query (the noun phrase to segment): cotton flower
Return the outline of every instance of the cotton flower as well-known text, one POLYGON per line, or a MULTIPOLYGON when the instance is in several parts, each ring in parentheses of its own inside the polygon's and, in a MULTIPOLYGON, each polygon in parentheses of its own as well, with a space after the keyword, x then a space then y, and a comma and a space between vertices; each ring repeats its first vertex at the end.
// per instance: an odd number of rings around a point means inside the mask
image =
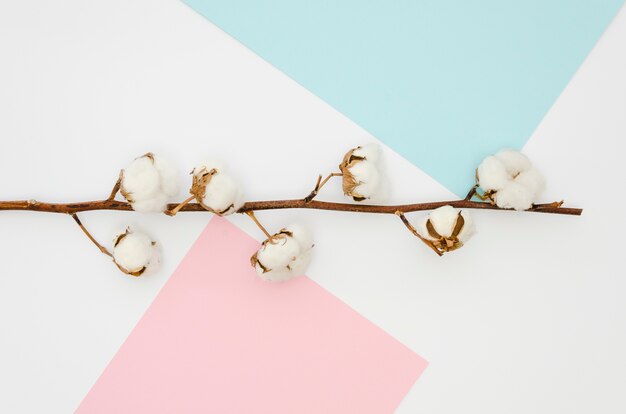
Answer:
POLYGON ((543 175, 536 169, 531 167, 530 169, 521 172, 515 177, 514 181, 524 186, 530 190, 536 195, 542 192, 545 186, 545 179, 543 175))
POLYGON ((283 281, 288 280, 297 276, 303 275, 311 260, 312 254, 313 241, 311 235, 304 227, 297 225, 290 225, 263 242, 261 247, 251 258, 251 263, 257 272, 260 278, 267 281, 283 281))
POLYGON ((142 233, 134 232, 128 229, 123 233, 117 235, 114 239, 113 260, 121 271, 132 276, 140 276, 149 268, 157 263, 156 254, 156 242, 152 241, 148 236, 142 233))
POLYGON ((516 210, 525 210, 531 208, 534 201, 545 185, 545 181, 540 172, 533 167, 529 159, 523 154, 518 151, 510 149, 504 149, 492 156, 486 157, 476 170, 477 183, 484 192, 484 197, 489 199, 499 207, 504 208, 512 208, 516 210))
POLYGON ((121 192, 123 195, 131 204, 135 211, 148 213, 161 212, 166 210, 168 201, 179 192, 178 172, 174 165, 164 158, 150 153, 148 153, 143 156, 136 159, 126 168, 122 171, 121 192))
POLYGON ((493 156, 487 156, 479 166, 477 170, 477 177, 479 177, 479 186, 485 191, 496 191, 502 189, 507 183, 511 181, 511 176, 507 171, 503 163, 497 158, 493 156))
POLYGON ((220 215, 228 215, 237 211, 242 205, 241 192, 238 185, 232 177, 226 173, 225 167, 219 161, 209 161, 196 166, 192 172, 193 178, 193 184, 190 193, 195 196, 197 202, 206 209, 220 215))
POLYGON ((420 235, 434 244, 435 247, 441 252, 446 252, 458 249, 475 233, 475 227, 472 219, 470 215, 467 211, 459 211, 452 206, 446 205, 433 210, 420 224, 417 230, 420 235))
POLYGON ((361 201, 374 198, 383 198, 387 192, 386 180, 381 171, 379 160, 379 148, 377 144, 372 143, 366 145, 357 147, 346 153, 341 164, 339 166, 343 179, 343 190, 344 194, 351 197, 356 201, 361 201))
POLYGON ((523 185, 515 181, 512 181, 503 188, 494 194, 494 200, 497 206, 501 208, 511 208, 517 210, 526 210, 532 206, 533 198, 533 192, 523 185))
POLYGON ((518 175, 521 172, 529 169, 533 166, 527 156, 516 150, 510 149, 504 149, 495 154, 496 158, 501 161, 509 175, 514 176, 518 175))

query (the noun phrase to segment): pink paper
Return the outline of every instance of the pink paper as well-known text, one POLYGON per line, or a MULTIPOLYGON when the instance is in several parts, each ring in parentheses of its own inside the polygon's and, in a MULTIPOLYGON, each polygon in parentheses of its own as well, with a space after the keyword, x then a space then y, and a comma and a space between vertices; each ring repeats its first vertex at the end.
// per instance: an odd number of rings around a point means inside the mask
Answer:
POLYGON ((391 413, 427 365, 426 361, 364 318, 306 276, 284 283, 261 282, 249 264, 249 257, 258 247, 258 243, 226 220, 217 217, 212 220, 78 408, 77 413, 260 413, 276 414, 325 413, 391 413))

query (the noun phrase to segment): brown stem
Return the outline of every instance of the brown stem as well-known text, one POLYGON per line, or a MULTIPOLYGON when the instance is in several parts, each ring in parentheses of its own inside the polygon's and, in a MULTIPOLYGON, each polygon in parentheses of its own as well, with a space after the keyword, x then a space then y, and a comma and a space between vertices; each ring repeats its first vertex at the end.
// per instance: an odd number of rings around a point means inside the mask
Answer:
POLYGON ((472 198, 476 193, 476 191, 478 187, 478 185, 474 185, 469 191, 464 199, 464 200, 468 201, 472 199, 472 198))
POLYGON ((344 174, 340 173, 330 173, 323 181, 322 179, 322 175, 319 175, 316 184, 314 188, 308 196, 303 199, 307 203, 311 202, 317 195, 318 193, 325 184, 332 178, 337 176, 341 176, 344 174))
POLYGON ((78 216, 74 213, 71 214, 72 217, 84 233, 98 248, 101 252, 109 256, 109 257, 113 257, 111 253, 94 238, 84 226, 78 216))
POLYGON ((538 204, 533 204, 532 209, 537 210, 539 210, 547 208, 558 208, 565 202, 562 200, 554 202, 550 203, 538 204))
POLYGON ((256 217, 253 211, 247 211, 246 214, 250 217, 266 236, 269 240, 270 238, 271 240, 272 236, 259 221, 256 217))
POLYGON ((120 190, 121 184, 123 177, 124 170, 121 170, 117 181, 114 186, 107 200, 114 200, 119 190, 120 190))
MULTIPOLYGON (((397 210, 406 213, 420 211, 432 210, 447 205, 457 208, 511 211, 513 209, 503 209, 489 203, 465 200, 456 200, 420 203, 399 205, 369 205, 365 204, 328 202, 313 200, 307 203, 304 199, 286 200, 258 201, 247 202, 236 212, 243 213, 250 211, 288 209, 310 209, 365 213, 388 214, 395 214, 397 210)), ((128 202, 112 200, 91 201, 72 203, 49 203, 32 200, 22 200, 18 201, 0 201, 0 211, 9 210, 15 210, 58 213, 70 214, 96 210, 132 211, 132 207, 128 202)), ((569 215, 581 215, 583 210, 578 208, 570 208, 550 206, 540 206, 531 208, 525 211, 569 215)), ((208 212, 199 203, 189 203, 178 211, 183 212, 208 212)), ((168 204, 168 209, 175 209, 179 203, 168 204)))
POLYGON ((486 192, 482 194, 478 193, 475 187, 472 197, 476 197, 483 201, 488 201, 490 204, 492 201, 492 197, 491 199, 492 193, 488 192, 486 192))
POLYGON ((417 231, 401 211, 396 211, 395 214, 398 215, 406 227, 418 238, 440 256, 444 255, 443 254, 431 241, 425 238, 417 232, 417 231))
POLYGON ((167 215, 171 216, 175 216, 179 211, 192 201, 195 197, 195 195, 190 196, 190 197, 183 201, 172 209, 168 208, 164 213, 167 215))

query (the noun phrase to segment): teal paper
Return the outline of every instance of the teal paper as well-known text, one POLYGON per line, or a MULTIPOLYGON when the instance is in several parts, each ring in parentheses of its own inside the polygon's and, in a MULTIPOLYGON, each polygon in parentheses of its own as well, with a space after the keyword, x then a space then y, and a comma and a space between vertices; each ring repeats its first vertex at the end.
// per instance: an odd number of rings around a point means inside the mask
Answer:
POLYGON ((185 0, 191 7, 401 154, 457 194, 462 196, 473 183, 473 170, 482 157, 505 146, 521 148, 573 75, 620 7, 624 0, 407 0, 403 1, 343 0, 185 0))

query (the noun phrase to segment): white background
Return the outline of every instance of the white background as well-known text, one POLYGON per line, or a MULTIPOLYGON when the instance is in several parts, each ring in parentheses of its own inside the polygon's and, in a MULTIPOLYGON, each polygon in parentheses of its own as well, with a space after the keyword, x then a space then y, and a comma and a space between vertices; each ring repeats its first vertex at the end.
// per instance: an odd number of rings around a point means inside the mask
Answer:
MULTIPOLYGON (((501 212, 475 212, 479 233, 461 250, 440 259, 413 238, 396 217, 308 211, 260 212, 259 216, 272 230, 298 220, 315 230, 317 257, 308 275, 431 363, 399 408, 398 413, 626 413, 626 286, 623 256, 625 221, 623 156, 626 133, 626 13, 623 9, 524 148, 549 179, 545 200, 566 199, 568 205, 585 207, 583 217, 501 212)), ((317 174, 334 170, 346 149, 374 138, 181 3, 173 0, 88 2, 56 1, 0 2, 0 199, 36 199, 48 201, 72 201, 105 198, 121 169, 129 160, 150 150, 173 158, 185 173, 204 155, 222 156, 245 185, 247 199, 297 198, 308 194, 317 174)), ((101 241, 108 242, 117 228, 134 223, 162 243, 164 264, 159 274, 137 279, 124 276, 83 235, 68 216, 18 212, 0 212, 0 413, 67 413, 76 408, 210 218, 208 214, 182 214, 175 218, 108 212, 84 213, 83 221, 101 241)), ((393 202, 449 199, 454 195, 391 150, 383 150, 394 185, 393 202)), ((260 240, 259 231, 242 216, 230 220, 260 240)), ((338 182, 330 184, 319 199, 341 200, 338 182)))

